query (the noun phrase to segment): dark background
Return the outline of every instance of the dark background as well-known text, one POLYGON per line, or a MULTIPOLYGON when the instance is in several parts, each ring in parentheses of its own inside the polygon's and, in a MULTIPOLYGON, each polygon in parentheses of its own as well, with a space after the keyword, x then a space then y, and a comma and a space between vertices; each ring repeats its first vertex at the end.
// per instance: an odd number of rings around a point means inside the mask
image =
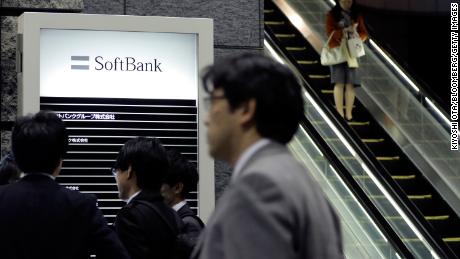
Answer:
MULTIPOLYGON (((364 15, 370 35, 411 75, 416 82, 422 85, 444 109, 446 112, 450 113, 450 13, 445 11, 434 10, 430 12, 392 10, 388 10, 380 7, 380 9, 359 5, 364 15)), ((451 4, 447 2, 442 5, 450 5, 451 4)), ((423 5, 423 0, 419 2, 423 5)))

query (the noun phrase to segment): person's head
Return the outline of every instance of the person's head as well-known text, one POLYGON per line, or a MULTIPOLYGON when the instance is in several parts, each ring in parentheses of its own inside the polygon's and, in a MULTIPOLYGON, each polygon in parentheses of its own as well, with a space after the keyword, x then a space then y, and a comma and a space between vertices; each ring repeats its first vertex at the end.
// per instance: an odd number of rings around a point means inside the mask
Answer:
POLYGON ((356 20, 358 15, 359 15, 359 10, 354 0, 335 0, 335 6, 332 8, 332 12, 335 20, 339 21, 342 17, 341 11, 343 10, 349 12, 352 18, 352 19, 356 20))
POLYGON ((18 118, 12 132, 12 150, 16 164, 25 173, 44 173, 57 175, 60 170, 62 159, 67 150, 68 142, 67 135, 64 123, 56 114, 46 111, 41 111, 36 114, 18 118))
POLYGON ((341 8, 341 9, 346 11, 350 11, 354 2, 353 0, 336 0, 336 4, 338 4, 341 8))
POLYGON ((301 88, 297 79, 288 67, 280 64, 268 57, 256 54, 245 54, 223 59, 207 69, 202 78, 205 91, 209 94, 210 106, 205 123, 208 128, 208 141, 211 155, 215 158, 225 160, 231 163, 235 162, 235 153, 240 152, 238 145, 244 145, 246 140, 251 139, 253 140, 262 137, 284 144, 290 141, 297 129, 304 112, 301 88))
POLYGON ((12 154, 7 154, 0 162, 0 185, 3 185, 15 182, 19 179, 21 172, 14 161, 14 158, 12 154))
POLYGON ((113 169, 116 178, 119 191, 119 197, 122 199, 127 199, 133 194, 139 190, 148 190, 156 192, 159 192, 165 174, 168 169, 168 160, 166 151, 160 142, 154 138, 150 138, 138 137, 127 141, 120 150, 113 169))
POLYGON ((163 184, 161 188, 161 193, 164 198, 166 203, 170 206, 173 206, 181 201, 185 200, 186 196, 189 192, 197 187, 198 179, 199 178, 197 170, 195 166, 191 163, 183 156, 178 152, 174 150, 168 150, 169 168, 167 175, 165 177, 163 184))

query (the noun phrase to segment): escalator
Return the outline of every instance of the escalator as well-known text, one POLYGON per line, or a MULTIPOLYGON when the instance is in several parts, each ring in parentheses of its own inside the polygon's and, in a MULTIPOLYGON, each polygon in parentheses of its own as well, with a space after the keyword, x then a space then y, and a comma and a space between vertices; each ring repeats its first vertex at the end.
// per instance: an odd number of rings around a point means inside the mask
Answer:
MULTIPOLYGON (((335 210, 341 222, 343 251, 346 258, 382 258, 386 259, 399 258, 403 258, 410 259, 415 258, 407 248, 370 199, 363 190, 361 190, 353 178, 352 174, 345 168, 331 148, 330 149, 324 140, 308 119, 304 118, 300 124, 300 129, 289 144, 289 148, 296 158, 305 165, 310 175, 315 179, 335 210)), ((306 102, 307 107, 310 104, 306 102)))
MULTIPOLYGON (((460 220, 458 216, 449 206, 430 183, 386 132, 373 117, 367 109, 356 98, 353 112, 354 120, 347 123, 351 131, 361 142, 369 156, 384 169, 380 171, 387 180, 390 186, 398 192, 400 197, 417 217, 420 222, 429 232, 433 239, 437 241, 442 248, 449 250, 447 254, 453 254, 460 259, 460 220)), ((311 45, 293 25, 271 0, 266 0, 264 10, 265 30, 276 42, 279 48, 293 60, 298 71, 324 102, 334 110, 333 87, 330 82, 329 68, 321 65, 319 61, 319 55, 311 45)), ((403 242, 417 242, 415 238, 411 236, 402 237, 403 242)), ((397 217, 388 217, 387 221, 392 221, 396 224, 404 219, 397 217)), ((386 199, 380 195, 369 195, 371 200, 386 199)), ((369 177, 363 176, 358 180, 363 182, 370 181, 369 177)), ((328 141, 341 141, 338 139, 331 139, 328 141)))

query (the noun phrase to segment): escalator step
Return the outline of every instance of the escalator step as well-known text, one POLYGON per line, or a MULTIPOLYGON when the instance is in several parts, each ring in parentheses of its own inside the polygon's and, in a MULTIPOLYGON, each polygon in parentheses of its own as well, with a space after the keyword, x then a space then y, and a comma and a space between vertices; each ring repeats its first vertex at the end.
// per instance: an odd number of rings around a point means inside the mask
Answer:
POLYGON ((307 48, 303 46, 304 47, 286 47, 286 50, 291 51, 303 51, 307 50, 307 48))
POLYGON ((432 195, 431 197, 424 199, 413 199, 411 200, 414 204, 420 211, 421 213, 425 215, 432 214, 434 210, 436 213, 447 214, 449 214, 449 212, 445 210, 441 210, 438 205, 436 199, 433 199, 432 195))
MULTIPOLYGON (((432 216, 424 216, 425 220, 427 220, 429 222, 441 221, 446 220, 449 218, 449 215, 434 215, 432 216)), ((403 221, 404 220, 403 217, 399 216, 392 216, 388 217, 385 217, 386 219, 391 220, 403 221)))
POLYGON ((412 174, 413 175, 394 175, 391 177, 395 180, 411 180, 416 179, 416 175, 412 174))
MULTIPOLYGON (((354 112, 356 117, 354 120, 358 120, 365 121, 368 123, 364 125, 354 125, 357 126, 363 126, 361 127, 352 127, 353 131, 361 138, 372 139, 384 140, 383 141, 371 142, 368 143, 374 143, 376 144, 370 145, 367 146, 372 150, 374 150, 373 146, 377 150, 390 147, 385 138, 383 134, 382 134, 377 130, 375 130, 375 128, 373 124, 370 120, 366 119, 360 119, 361 115, 354 112)), ((394 150, 394 148, 391 149, 394 150)), ((375 152, 378 153, 380 152, 375 152)))
MULTIPOLYGON (((325 78, 317 78, 308 82, 314 89, 321 90, 329 90, 332 92, 325 92, 326 94, 330 94, 334 93, 331 91, 333 90, 331 87, 330 74, 329 77, 325 78)), ((315 70, 320 70, 322 69, 320 66, 319 68, 315 68, 315 70)), ((307 75, 308 75, 308 73, 304 73, 307 75)), ((332 101, 331 103, 333 103, 332 101)))
POLYGON ((274 26, 270 27, 273 28, 272 30, 275 35, 275 36, 280 42, 280 47, 293 46, 299 46, 297 47, 305 46, 305 45, 302 40, 301 42, 302 37, 300 34, 287 30, 285 30, 281 31, 283 26, 274 26))
POLYGON ((308 74, 310 75, 306 75, 311 79, 321 79, 330 78, 330 74, 319 74, 321 75, 315 74, 308 74))
POLYGON ((300 42, 300 37, 297 37, 297 36, 296 32, 291 29, 288 25, 281 23, 284 21, 280 21, 276 19, 274 19, 266 22, 271 23, 271 25, 265 23, 264 26, 269 27, 272 32, 275 36, 279 34, 284 35, 296 35, 292 39, 296 40, 294 41, 289 41, 290 44, 293 44, 288 46, 287 42, 284 42, 286 39, 282 37, 279 39, 284 43, 279 47, 292 46, 304 46, 304 45, 301 40, 300 42))
MULTIPOLYGON (((362 139, 363 142, 367 144, 374 143, 382 143, 386 140, 382 138, 377 138, 375 139, 362 139)), ((369 122, 363 122, 363 125, 369 124, 369 122)))
POLYGON ((448 220, 450 216, 448 215, 437 215, 433 216, 424 216, 426 220, 431 221, 441 221, 448 220))
MULTIPOLYGON (((391 177, 395 180, 408 179, 414 179, 417 177, 414 175, 399 175, 395 176, 393 176, 391 177)), ((371 180, 371 178, 370 177, 366 175, 361 175, 363 176, 354 176, 352 177, 356 179, 371 180)))
POLYGON ((283 34, 279 33, 281 34, 276 34, 274 35, 278 38, 295 38, 296 36, 296 34, 283 34))
MULTIPOLYGON (((382 138, 378 138, 379 141, 373 142, 365 142, 366 145, 371 151, 375 156, 396 156, 398 155, 398 151, 393 148, 386 140, 382 138)), ((370 131, 369 134, 371 134, 370 131)))
POLYGON ((400 157, 398 156, 378 156, 375 158, 379 161, 387 161, 400 160, 400 157))
MULTIPOLYGON (((432 196, 430 194, 427 194, 423 195, 408 195, 408 198, 412 200, 421 199, 428 199, 432 196)), ((387 198, 383 195, 370 195, 372 196, 368 196, 372 199, 385 199, 387 198)), ((446 218, 435 218, 439 216, 433 216, 429 219, 432 220, 437 220, 448 219, 446 218)), ((444 216, 440 216, 441 217, 449 217, 446 215, 442 215, 444 216)))
POLYGON ((452 242, 459 242, 458 239, 460 236, 460 227, 456 222, 455 218, 449 215, 446 215, 449 217, 445 218, 433 219, 428 221, 444 240, 445 237, 447 241, 452 242))
POLYGON ((318 60, 297 60, 297 63, 301 65, 311 65, 320 63, 318 61, 318 60))
POLYGON ((264 21, 264 24, 267 25, 285 25, 285 22, 283 21, 264 21))
POLYGON ((422 195, 408 195, 408 198, 412 200, 423 200, 432 199, 432 194, 424 194, 422 195))
POLYGON ((392 175, 404 175, 411 174, 417 171, 414 169, 413 165, 406 163, 406 161, 396 160, 382 160, 384 161, 380 161, 384 168, 392 175))
POLYGON ((298 64, 299 70, 303 75, 323 75, 328 77, 318 78, 309 78, 317 80, 324 79, 320 82, 310 82, 308 83, 316 85, 317 89, 325 89, 330 88, 330 74, 329 69, 324 67, 319 64, 319 60, 314 56, 305 52, 291 52, 296 56, 295 58, 298 64))
MULTIPOLYGON (((360 139, 365 143, 370 143, 375 142, 382 141, 382 139, 360 139)), ((325 138, 325 141, 328 142, 341 142, 342 140, 338 138, 325 138)), ((314 124, 319 124, 324 123, 326 122, 320 121, 316 122, 311 122, 314 124)), ((383 161, 387 161, 385 160, 389 159, 394 157, 383 157, 383 161)), ((356 122, 354 123, 358 124, 361 122, 356 122)), ((363 122, 361 123, 365 123, 367 122, 363 122)), ((351 123, 353 123, 352 121, 351 123)))
MULTIPOLYGON (((431 194, 431 190, 424 180, 419 178, 421 177, 420 176, 413 179, 397 180, 396 182, 404 191, 407 195, 415 195, 413 196, 431 194)), ((438 196, 434 195, 430 197, 424 197, 424 199, 420 198, 422 200, 419 202, 427 202, 427 198, 428 199, 434 200, 438 198, 438 196)), ((422 206, 422 205, 426 207, 427 206, 431 207, 433 209, 437 207, 437 204, 428 205, 426 204, 415 204, 422 206)), ((416 197, 415 199, 414 197, 413 202, 416 202, 416 197)))
MULTIPOLYGON (((348 121, 347 124, 351 126, 366 126, 370 125, 370 122, 368 121, 356 121, 352 120, 354 121, 348 121)), ((376 141, 378 141, 381 139, 376 139, 376 141)))

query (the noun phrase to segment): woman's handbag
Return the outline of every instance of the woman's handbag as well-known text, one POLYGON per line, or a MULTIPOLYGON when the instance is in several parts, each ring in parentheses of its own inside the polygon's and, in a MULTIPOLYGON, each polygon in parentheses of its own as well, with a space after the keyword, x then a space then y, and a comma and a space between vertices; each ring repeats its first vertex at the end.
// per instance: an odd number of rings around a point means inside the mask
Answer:
POLYGON ((353 58, 358 58, 365 55, 364 46, 362 41, 359 35, 355 29, 352 33, 347 33, 347 44, 349 52, 350 57, 353 58))
POLYGON ((334 33, 335 32, 332 32, 322 49, 320 59, 322 65, 326 66, 333 65, 346 62, 349 58, 346 41, 344 38, 342 38, 340 46, 333 48, 329 48, 329 43, 334 33))

